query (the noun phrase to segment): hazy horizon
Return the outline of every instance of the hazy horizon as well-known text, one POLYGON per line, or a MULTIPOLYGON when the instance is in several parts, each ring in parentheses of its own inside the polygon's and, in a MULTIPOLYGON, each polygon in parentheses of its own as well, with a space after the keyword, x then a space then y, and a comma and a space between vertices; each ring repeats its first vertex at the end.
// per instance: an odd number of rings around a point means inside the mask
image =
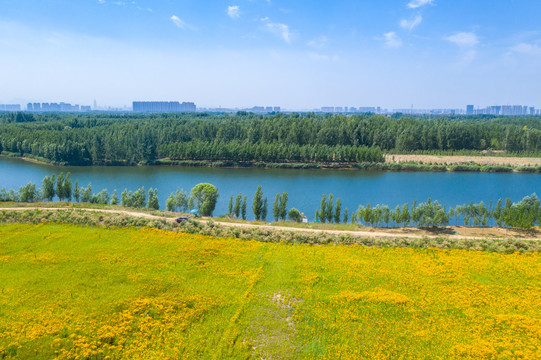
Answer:
POLYGON ((528 1, 473 1, 413 0, 378 2, 341 0, 316 4, 306 1, 290 2, 275 0, 213 1, 122 1, 100 0, 73 1, 59 0, 0 0, 0 65, 3 69, 0 103, 67 102, 90 105, 96 100, 98 104, 116 107, 130 106, 133 100, 193 101, 200 107, 246 108, 256 105, 281 107, 294 110, 319 108, 323 106, 379 106, 390 109, 405 108, 464 108, 468 103, 481 106, 515 104, 541 107, 541 27, 538 21, 541 4, 528 1))

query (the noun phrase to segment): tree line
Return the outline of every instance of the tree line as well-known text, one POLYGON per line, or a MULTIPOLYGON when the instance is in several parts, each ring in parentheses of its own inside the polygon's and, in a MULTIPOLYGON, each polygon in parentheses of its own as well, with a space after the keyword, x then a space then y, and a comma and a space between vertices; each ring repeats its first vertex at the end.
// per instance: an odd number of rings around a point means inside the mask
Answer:
MULTIPOLYGON (((525 197, 515 204, 511 199, 499 199, 494 205, 491 201, 487 206, 483 202, 460 205, 448 209, 437 201, 428 200, 423 203, 404 204, 393 209, 386 205, 362 205, 355 211, 350 214, 348 208, 342 209, 342 202, 340 198, 334 199, 334 194, 323 194, 319 208, 315 213, 315 221, 325 223, 354 223, 374 227, 405 226, 446 226, 450 224, 469 226, 488 226, 491 222, 500 227, 515 227, 528 229, 541 223, 541 202, 535 193, 525 197)), ((21 202, 52 201, 57 197, 61 201, 70 201, 106 205, 121 205, 125 207, 159 209, 158 190, 152 188, 147 191, 143 187, 132 192, 126 189, 118 196, 117 189, 111 194, 105 189, 95 194, 90 183, 85 187, 81 187, 78 180, 73 183, 69 172, 44 177, 39 188, 31 182, 16 190, 0 188, 0 202, 15 201, 21 202)), ((166 202, 166 210, 174 212, 186 212, 192 209, 197 209, 198 213, 204 216, 212 216, 219 197, 218 189, 213 184, 203 183, 197 185, 188 193, 181 189, 171 193, 166 202)), ((272 214, 275 221, 290 220, 300 222, 305 216, 296 208, 288 209, 288 192, 277 193, 272 205, 272 214)), ((251 208, 256 221, 266 221, 269 208, 268 200, 259 185, 253 197, 251 208)), ((241 194, 230 197, 227 216, 246 220, 248 208, 248 196, 241 194)))
POLYGON ((512 153, 539 153, 541 149, 541 119, 537 117, 444 117, 432 118, 423 116, 413 117, 398 114, 390 117, 370 114, 348 116, 317 114, 289 114, 259 115, 246 113, 220 114, 190 114, 132 115, 46 114, 0 115, 0 150, 20 155, 30 155, 58 163, 77 165, 105 164, 110 165, 129 165, 155 162, 161 159, 176 160, 329 163, 383 162, 383 151, 416 152, 502 150, 512 153))

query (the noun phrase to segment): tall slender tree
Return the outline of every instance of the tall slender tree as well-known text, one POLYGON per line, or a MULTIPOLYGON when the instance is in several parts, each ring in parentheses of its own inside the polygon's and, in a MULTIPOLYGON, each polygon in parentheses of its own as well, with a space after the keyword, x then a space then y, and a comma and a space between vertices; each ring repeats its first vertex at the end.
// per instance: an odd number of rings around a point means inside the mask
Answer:
POLYGON ((341 209, 342 205, 341 200, 339 197, 336 202, 336 204, 334 214, 334 222, 338 224, 339 222, 340 224, 341 213, 341 209))
POLYGON ((229 200, 228 207, 228 215, 232 215, 233 213, 233 196, 232 194, 229 200))
POLYGON ((75 185, 73 193, 73 197, 76 202, 79 202, 81 194, 80 191, 81 191, 79 186, 79 182, 77 179, 75 182, 75 185))
POLYGON ((287 192, 283 192, 280 198, 280 217, 282 220, 286 220, 287 212, 288 194, 287 192))
POLYGON ((326 210, 326 219, 329 223, 333 222, 334 218, 334 209, 333 198, 334 196, 331 192, 328 197, 328 202, 326 210))
POLYGON ((242 219, 245 220, 246 220, 247 210, 247 196, 244 196, 242 203, 242 219))
POLYGON ((261 219, 262 221, 266 221, 268 210, 268 200, 265 196, 265 199, 263 201, 263 205, 261 215, 261 219))
POLYGON ((275 199, 273 203, 273 215, 275 219, 275 221, 278 221, 280 218, 280 213, 281 215, 280 208, 280 201, 281 197, 280 193, 278 193, 275 198, 275 199))
POLYGON ((253 200, 252 208, 255 218, 256 221, 259 221, 261 219, 263 204, 263 199, 262 201, 263 196, 262 187, 258 186, 255 194, 253 200))
POLYGON ((236 218, 240 218, 242 202, 242 194, 238 194, 236 198, 234 207, 233 211, 235 215, 236 218))
POLYGON ((323 223, 327 222, 326 221, 327 211, 327 196, 325 193, 322 197, 320 204, 320 209, 318 214, 319 220, 323 223))
POLYGON ((42 191, 43 198, 49 201, 53 200, 56 194, 55 187, 56 178, 55 174, 50 176, 46 176, 42 181, 41 191, 42 191))

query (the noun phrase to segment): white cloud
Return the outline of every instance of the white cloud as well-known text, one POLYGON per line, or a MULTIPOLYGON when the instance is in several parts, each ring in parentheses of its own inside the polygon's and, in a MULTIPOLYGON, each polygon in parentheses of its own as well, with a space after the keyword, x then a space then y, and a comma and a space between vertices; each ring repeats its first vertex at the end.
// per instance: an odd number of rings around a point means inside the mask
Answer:
POLYGON ((421 7, 426 5, 430 5, 433 4, 434 0, 411 0, 407 5, 407 7, 413 9, 421 7))
POLYGON ((403 28, 409 31, 411 31, 422 22, 423 19, 421 15, 417 15, 416 17, 410 20, 404 19, 400 21, 399 25, 403 28))
POLYGON ((320 36, 320 37, 309 41, 307 44, 309 46, 315 48, 323 48, 326 44, 328 39, 324 36, 320 36))
POLYGON ((537 44, 520 43, 510 49, 514 52, 519 53, 525 55, 537 56, 541 56, 541 46, 537 44))
POLYGON ((392 48, 398 48, 402 46, 402 41, 395 32, 390 32, 383 34, 383 39, 384 41, 386 46, 392 48))
POLYGON ((327 62, 330 61, 335 62, 339 62, 340 60, 341 59, 337 56, 336 55, 332 56, 327 55, 318 53, 316 52, 308 52, 307 54, 310 59, 312 60, 319 61, 323 61, 327 62))
POLYGON ((281 37, 286 43, 290 43, 291 41, 291 33, 289 28, 288 25, 279 23, 266 23, 266 28, 271 32, 281 37))
POLYGON ((471 32, 460 32, 453 35, 446 37, 445 40, 446 40, 453 43, 458 46, 464 48, 469 48, 474 47, 479 44, 479 40, 476 34, 471 32))
POLYGON ((236 5, 234 6, 228 6, 227 11, 228 16, 233 19, 239 18, 240 16, 240 7, 236 5))
POLYGON ((175 15, 174 15, 169 19, 172 20, 175 25, 179 28, 183 30, 187 29, 194 30, 194 27, 188 24, 177 16, 175 15))
POLYGON ((460 48, 459 57, 458 61, 454 66, 459 70, 467 68, 477 57, 477 46, 480 42, 476 34, 472 32, 460 32, 453 35, 444 38, 445 40, 450 42, 454 44, 460 48))
POLYGON ((105 0, 98 0, 98 3, 103 4, 107 3, 106 2, 105 0))

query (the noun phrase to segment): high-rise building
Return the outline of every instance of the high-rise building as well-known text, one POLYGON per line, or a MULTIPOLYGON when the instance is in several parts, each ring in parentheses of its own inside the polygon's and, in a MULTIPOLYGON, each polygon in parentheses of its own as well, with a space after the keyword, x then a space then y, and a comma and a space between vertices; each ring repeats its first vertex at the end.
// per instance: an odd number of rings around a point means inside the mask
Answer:
POLYGON ((376 112, 376 108, 374 107, 359 107, 358 110, 361 113, 374 113, 376 112))
POLYGON ((157 102, 159 101, 154 102, 148 101, 150 102, 143 102, 133 101, 133 112, 150 113, 160 113, 181 112, 181 106, 179 102, 157 102))
POLYGON ((158 101, 150 101, 146 102, 140 101, 133 101, 133 112, 146 113, 164 113, 187 112, 192 112, 196 111, 196 105, 192 102, 185 102, 181 103, 177 101, 170 102, 158 101))
POLYGON ((181 111, 184 112, 195 112, 197 111, 197 107, 196 107, 195 103, 191 102, 183 102, 181 105, 181 111))
POLYGON ((496 115, 501 115, 502 107, 503 106, 492 106, 491 105, 489 114, 496 115))
POLYGON ((473 115, 474 113, 474 105, 467 105, 466 108, 466 114, 469 115, 473 115))
POLYGON ((4 111, 11 112, 20 111, 21 109, 21 105, 17 104, 0 104, 0 111, 4 111))

